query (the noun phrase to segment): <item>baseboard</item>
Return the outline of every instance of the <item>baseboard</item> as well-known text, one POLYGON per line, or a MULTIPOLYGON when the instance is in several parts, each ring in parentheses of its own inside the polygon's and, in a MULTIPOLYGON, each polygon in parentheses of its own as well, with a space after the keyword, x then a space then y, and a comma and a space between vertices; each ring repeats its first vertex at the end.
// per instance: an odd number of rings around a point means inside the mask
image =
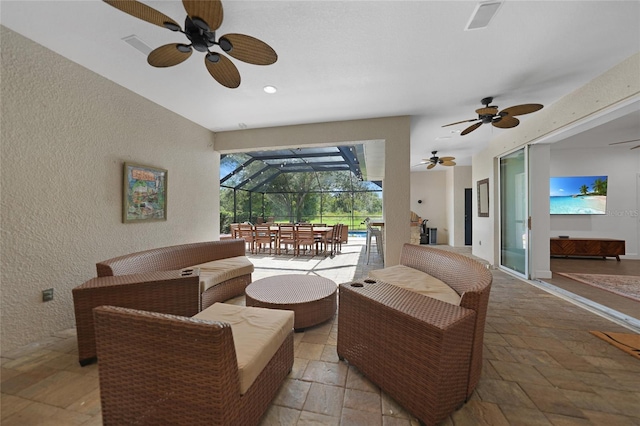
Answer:
POLYGON ((551 279, 552 277, 552 271, 548 270, 536 270, 538 271, 534 271, 534 275, 533 278, 536 279, 551 279))

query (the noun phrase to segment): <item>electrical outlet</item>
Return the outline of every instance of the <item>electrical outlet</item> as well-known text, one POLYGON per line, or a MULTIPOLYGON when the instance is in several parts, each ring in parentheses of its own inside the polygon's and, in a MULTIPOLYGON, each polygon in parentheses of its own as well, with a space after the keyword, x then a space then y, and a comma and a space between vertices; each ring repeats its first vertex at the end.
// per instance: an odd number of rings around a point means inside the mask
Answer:
POLYGON ((42 300, 43 302, 47 302, 53 300, 54 294, 54 289, 52 288, 48 289, 46 289, 42 291, 42 300))

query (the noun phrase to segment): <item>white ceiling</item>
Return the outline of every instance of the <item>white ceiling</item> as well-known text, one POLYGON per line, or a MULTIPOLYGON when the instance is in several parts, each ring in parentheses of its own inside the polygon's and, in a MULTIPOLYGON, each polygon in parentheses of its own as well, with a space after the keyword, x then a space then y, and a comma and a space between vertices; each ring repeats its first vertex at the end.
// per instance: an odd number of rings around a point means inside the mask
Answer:
POLYGON ((566 138, 552 146, 552 149, 600 148, 615 149, 630 149, 636 146, 640 145, 640 109, 606 122, 584 133, 580 133, 566 138))
MULTIPOLYGON (((239 89, 228 89, 215 82, 205 69, 203 55, 196 51, 186 62, 171 68, 160 69, 149 66, 144 55, 121 39, 134 35, 152 48, 187 39, 183 36, 124 14, 99 0, 69 1, 0 1, 0 22, 5 26, 168 109, 214 131, 236 130, 245 125, 249 128, 403 115, 411 115, 411 164, 416 164, 436 150, 440 156, 455 156, 457 164, 470 164, 471 155, 486 147, 491 137, 505 131, 485 124, 465 137, 450 131, 465 129, 465 124, 443 128, 444 124, 473 118, 482 98, 492 96, 499 109, 523 103, 540 103, 548 106, 640 50, 640 1, 505 1, 487 29, 463 31, 478 2, 472 1, 291 1, 280 0, 224 1, 224 20, 217 34, 237 32, 257 37, 274 47, 280 59, 272 66, 255 66, 234 60, 243 79, 239 89), (262 91, 264 85, 275 85, 279 91, 271 96, 262 91)), ((185 12, 179 0, 143 1, 183 25, 185 12)), ((625 122, 628 139, 638 138, 638 114, 625 122)))

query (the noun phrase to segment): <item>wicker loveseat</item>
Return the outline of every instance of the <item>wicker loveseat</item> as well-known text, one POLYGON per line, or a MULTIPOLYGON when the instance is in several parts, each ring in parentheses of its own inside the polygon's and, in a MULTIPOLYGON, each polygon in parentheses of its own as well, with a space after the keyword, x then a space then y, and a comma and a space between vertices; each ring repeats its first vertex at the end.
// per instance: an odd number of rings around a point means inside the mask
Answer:
MULTIPOLYGON (((366 376, 425 424, 434 425, 442 421, 470 397, 479 380, 482 366, 483 339, 486 314, 492 278, 490 271, 478 262, 462 255, 428 247, 404 244, 399 266, 373 271, 368 279, 340 285, 337 350, 338 356, 356 367, 366 376), (428 289, 420 292, 414 283, 406 283, 407 276, 414 277, 415 281, 426 282, 436 279, 454 290, 454 300, 445 301, 434 298, 442 296, 439 290, 431 297, 428 289)), ((445 299, 452 296, 444 294, 445 299)))
POLYGON ((293 340, 293 312, 216 303, 192 318, 103 305, 94 310, 96 329, 102 417, 105 425, 142 424, 147 425, 256 425, 276 395, 283 381, 292 369, 294 357, 293 340))
POLYGON ((216 302, 221 302, 243 294, 246 287, 250 282, 254 267, 245 255, 245 245, 243 240, 225 240, 170 246, 129 254, 97 263, 98 276, 73 289, 73 295, 80 365, 85 365, 94 361, 96 356, 93 316, 93 308, 104 305, 110 305, 190 317, 216 302))
POLYGON ((254 269, 253 265, 246 257, 244 240, 222 240, 165 247, 129 254, 100 262, 96 264, 98 277, 138 274, 149 272, 175 270, 189 268, 196 268, 200 269, 201 294, 201 310, 216 302, 223 301, 244 294, 244 290, 251 281, 251 275, 254 269))

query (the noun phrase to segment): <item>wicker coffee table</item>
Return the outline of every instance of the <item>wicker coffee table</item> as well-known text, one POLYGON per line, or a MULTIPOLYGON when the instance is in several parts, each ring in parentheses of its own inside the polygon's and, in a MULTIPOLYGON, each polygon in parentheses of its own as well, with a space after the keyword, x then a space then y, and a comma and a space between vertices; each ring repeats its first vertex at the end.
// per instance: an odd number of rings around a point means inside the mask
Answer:
POLYGON ((299 332, 308 327, 316 325, 326 321, 335 315, 337 304, 336 296, 337 288, 336 284, 331 280, 321 277, 309 275, 278 275, 257 280, 246 287, 246 306, 288 310, 294 311, 294 329, 299 332))

